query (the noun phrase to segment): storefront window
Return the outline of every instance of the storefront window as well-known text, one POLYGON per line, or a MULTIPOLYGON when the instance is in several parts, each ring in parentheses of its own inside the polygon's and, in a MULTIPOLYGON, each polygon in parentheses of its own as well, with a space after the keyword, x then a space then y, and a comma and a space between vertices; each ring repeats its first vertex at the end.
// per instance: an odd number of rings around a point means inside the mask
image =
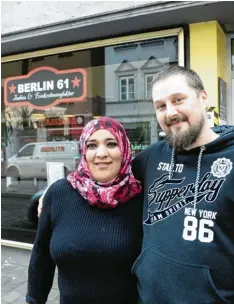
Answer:
POLYGON ((62 163, 65 176, 76 169, 79 163, 80 155, 79 143, 80 135, 86 123, 95 117, 104 116, 113 117, 123 124, 130 139, 133 157, 139 152, 154 142, 160 140, 160 130, 157 124, 151 99, 151 87, 154 74, 165 67, 178 64, 178 36, 173 36, 164 38, 144 40, 103 47, 46 56, 41 56, 2 64, 2 120, 2 141, 1 148, 2 170, 2 238, 17 241, 33 243, 37 226, 36 207, 32 205, 31 197, 36 194, 38 198, 47 186, 49 180, 57 179, 48 169, 50 163, 62 163))

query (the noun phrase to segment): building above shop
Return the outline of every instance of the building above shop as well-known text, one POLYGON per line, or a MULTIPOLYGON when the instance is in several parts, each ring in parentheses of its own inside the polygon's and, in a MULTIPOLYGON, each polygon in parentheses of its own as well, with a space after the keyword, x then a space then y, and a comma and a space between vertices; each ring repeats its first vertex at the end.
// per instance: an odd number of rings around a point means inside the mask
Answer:
MULTIPOLYGON (((230 1, 160 1, 151 2, 146 1, 139 2, 135 1, 133 6, 127 2, 125 7, 115 7, 113 8, 106 6, 104 11, 100 12, 100 8, 95 11, 95 5, 93 10, 78 17, 64 13, 61 8, 57 10, 57 19, 49 20, 50 14, 46 12, 43 8, 37 10, 37 15, 31 15, 30 10, 33 6, 34 1, 28 6, 28 10, 25 19, 25 24, 21 26, 20 30, 16 27, 10 27, 11 19, 23 18, 16 8, 12 7, 11 14, 2 21, 2 39, 1 44, 3 56, 54 47, 112 37, 134 33, 167 28, 171 28, 176 26, 187 25, 192 23, 203 22, 214 20, 218 21, 221 25, 233 23, 234 9, 234 3, 230 1), (40 22, 45 19, 45 23, 40 22)), ((9 2, 15 5, 22 2, 9 2)), ((58 2, 55 6, 55 8, 63 2, 58 2)), ((4 5, 2 5, 2 11, 4 15, 4 5)), ((65 1, 63 5, 67 5, 65 1)))

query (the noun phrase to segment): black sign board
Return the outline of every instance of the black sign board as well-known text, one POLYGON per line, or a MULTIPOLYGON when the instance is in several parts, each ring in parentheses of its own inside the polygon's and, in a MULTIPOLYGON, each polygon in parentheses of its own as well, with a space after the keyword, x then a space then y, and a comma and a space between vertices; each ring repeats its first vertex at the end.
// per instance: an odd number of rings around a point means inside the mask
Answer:
POLYGON ((4 82, 4 100, 6 105, 11 106, 29 105, 31 107, 38 109, 45 109, 63 102, 79 102, 84 101, 87 96, 87 73, 85 69, 78 69, 62 70, 60 71, 54 68, 43 66, 45 67, 40 67, 33 70, 27 75, 7 78, 4 82))

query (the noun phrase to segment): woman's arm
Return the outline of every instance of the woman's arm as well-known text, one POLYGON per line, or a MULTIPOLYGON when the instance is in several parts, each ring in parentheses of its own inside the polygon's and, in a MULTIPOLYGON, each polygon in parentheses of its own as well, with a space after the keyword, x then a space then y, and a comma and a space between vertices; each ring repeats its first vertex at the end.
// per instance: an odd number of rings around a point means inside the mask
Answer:
POLYGON ((50 242, 52 233, 51 214, 51 209, 53 201, 53 192, 54 187, 52 185, 47 191, 44 197, 43 202, 43 210, 40 216, 36 237, 35 239, 28 270, 28 293, 26 297, 26 302, 29 303, 42 304, 46 303, 48 295, 52 287, 55 269, 55 264, 52 259, 50 253, 50 242))

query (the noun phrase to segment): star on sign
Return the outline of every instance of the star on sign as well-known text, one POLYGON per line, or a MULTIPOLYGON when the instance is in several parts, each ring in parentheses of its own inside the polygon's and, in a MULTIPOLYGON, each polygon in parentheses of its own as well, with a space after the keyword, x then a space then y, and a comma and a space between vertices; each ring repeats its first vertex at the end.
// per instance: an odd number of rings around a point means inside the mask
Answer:
POLYGON ((10 91, 10 94, 15 93, 16 87, 17 86, 14 86, 13 82, 12 85, 9 87, 8 87, 10 91))
POLYGON ((78 79, 77 76, 73 79, 75 80, 71 80, 73 84, 73 89, 75 87, 79 87, 81 79, 78 79))

